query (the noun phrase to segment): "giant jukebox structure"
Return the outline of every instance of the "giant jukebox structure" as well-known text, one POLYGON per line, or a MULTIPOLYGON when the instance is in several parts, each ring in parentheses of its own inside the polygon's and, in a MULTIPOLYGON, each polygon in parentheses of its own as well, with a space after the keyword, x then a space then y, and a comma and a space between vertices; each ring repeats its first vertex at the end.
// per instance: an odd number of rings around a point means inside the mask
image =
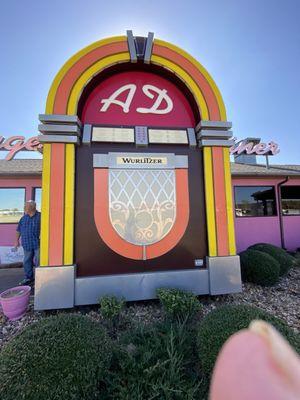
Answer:
POLYGON ((232 135, 221 95, 214 81, 202 65, 184 51, 169 43, 155 39, 150 32, 147 37, 135 37, 130 30, 126 36, 113 37, 96 42, 75 54, 60 70, 52 83, 47 100, 46 113, 40 115, 39 140, 44 144, 42 187, 41 265, 36 270, 35 309, 63 308, 95 303, 101 295, 112 294, 134 300, 154 298, 157 287, 177 287, 190 290, 197 294, 220 294, 241 291, 239 258, 236 253, 233 215, 229 150, 232 135))

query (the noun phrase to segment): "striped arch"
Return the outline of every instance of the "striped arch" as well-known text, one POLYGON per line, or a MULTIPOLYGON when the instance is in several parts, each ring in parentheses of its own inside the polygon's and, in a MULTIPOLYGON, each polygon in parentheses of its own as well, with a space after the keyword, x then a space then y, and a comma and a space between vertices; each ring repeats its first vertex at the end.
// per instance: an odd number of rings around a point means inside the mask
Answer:
MULTIPOLYGON (((75 145, 71 144, 46 145, 43 164, 43 191, 42 208, 43 212, 41 236, 41 265, 68 265, 73 263, 74 205, 75 145), (57 187, 58 179, 60 184, 65 188, 63 195, 57 187)), ((115 64, 131 62, 126 36, 117 36, 95 42, 77 53, 66 62, 56 76, 49 91, 46 107, 46 114, 77 115, 77 109, 80 97, 86 85, 98 74, 115 64)), ((209 256, 223 256, 236 254, 233 220, 229 155, 229 148, 204 147, 204 165, 206 200, 206 208, 209 252, 209 256)), ((204 67, 185 51, 169 43, 159 40, 154 40, 150 62, 166 69, 181 79, 193 95, 199 109, 201 120, 226 121, 226 111, 222 97, 215 83, 204 67)))

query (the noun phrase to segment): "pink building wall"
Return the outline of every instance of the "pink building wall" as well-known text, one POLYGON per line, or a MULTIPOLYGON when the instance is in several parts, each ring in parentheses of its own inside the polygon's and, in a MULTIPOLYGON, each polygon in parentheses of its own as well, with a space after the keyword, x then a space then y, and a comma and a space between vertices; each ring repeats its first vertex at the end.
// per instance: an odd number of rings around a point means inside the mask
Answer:
MULTIPOLYGON (((25 188, 25 201, 32 199, 33 189, 37 187, 41 187, 41 177, 0 177, 0 188, 25 188)), ((11 223, 6 224, 0 223, 0 246, 13 246, 15 241, 17 224, 11 223)))
MULTIPOLYGON (((240 177, 242 178, 232 177, 233 195, 234 198, 234 186, 275 186, 277 212, 277 216, 263 217, 235 217, 235 226, 237 251, 240 252, 246 249, 253 244, 263 242, 270 243, 281 247, 280 220, 278 206, 279 202, 277 188, 279 183, 283 181, 284 177, 264 179, 266 178, 240 177)), ((300 216, 283 216, 283 228, 285 247, 289 250, 293 251, 300 247, 300 216)), ((293 178, 282 186, 293 185, 300 185, 300 178, 293 178)))
MULTIPOLYGON (((284 237, 285 241, 285 245, 289 250, 293 250, 293 251, 299 248, 300 248, 300 215, 298 216, 283 216, 284 237)), ((296 185, 300 185, 300 178, 295 178, 293 179, 289 179, 289 180, 284 186, 296 185)))
MULTIPOLYGON (((272 217, 235 217, 235 224, 237 251, 241 252, 254 243, 265 242, 281 246, 279 215, 272 217)), ((283 227, 284 231, 285 245, 288 250, 295 250, 300 247, 300 216, 283 216, 283 227)), ((33 189, 37 187, 41 187, 41 177, 38 176, 34 177, 0 177, 0 187, 15 188, 21 187, 25 188, 25 196, 27 201, 32 198, 33 189)), ((232 182, 234 196, 234 186, 275 186, 277 209, 278 203, 277 184, 283 181, 283 177, 266 179, 258 177, 255 178, 251 177, 233 177, 232 182)), ((13 246, 15 239, 15 235, 17 224, 9 223, 11 224, 0 224, 0 246, 13 246)), ((300 178, 295 178, 288 181, 285 185, 300 185, 300 178)))
POLYGON ((286 247, 290 250, 295 250, 299 248, 300 248, 300 216, 284 216, 283 219, 284 235, 285 243, 285 247, 286 247))

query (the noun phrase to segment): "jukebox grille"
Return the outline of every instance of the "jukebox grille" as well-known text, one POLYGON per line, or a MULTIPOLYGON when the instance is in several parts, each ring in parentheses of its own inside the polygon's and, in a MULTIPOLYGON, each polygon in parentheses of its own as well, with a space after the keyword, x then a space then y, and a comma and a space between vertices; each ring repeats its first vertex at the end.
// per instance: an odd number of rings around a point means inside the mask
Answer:
POLYGON ((160 170, 144 170, 140 169, 134 170, 129 170, 110 169, 109 174, 109 214, 112 226, 123 239, 134 244, 144 246, 158 242, 169 233, 176 219, 176 202, 175 171, 166 169, 160 170))

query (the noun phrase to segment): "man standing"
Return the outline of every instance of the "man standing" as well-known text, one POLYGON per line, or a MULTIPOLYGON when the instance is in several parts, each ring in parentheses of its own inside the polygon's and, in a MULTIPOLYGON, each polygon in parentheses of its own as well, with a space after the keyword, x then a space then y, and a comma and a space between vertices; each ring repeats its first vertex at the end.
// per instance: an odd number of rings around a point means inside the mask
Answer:
POLYGON ((23 264, 25 275, 25 279, 20 282, 20 285, 25 285, 31 283, 34 279, 33 268, 35 259, 35 266, 39 266, 39 258, 40 236, 40 213, 36 209, 36 203, 32 200, 28 200, 25 204, 24 210, 25 212, 24 216, 20 219, 17 229, 16 236, 16 241, 15 246, 16 248, 20 246, 20 236, 21 238, 22 246, 24 250, 24 257, 23 264))

